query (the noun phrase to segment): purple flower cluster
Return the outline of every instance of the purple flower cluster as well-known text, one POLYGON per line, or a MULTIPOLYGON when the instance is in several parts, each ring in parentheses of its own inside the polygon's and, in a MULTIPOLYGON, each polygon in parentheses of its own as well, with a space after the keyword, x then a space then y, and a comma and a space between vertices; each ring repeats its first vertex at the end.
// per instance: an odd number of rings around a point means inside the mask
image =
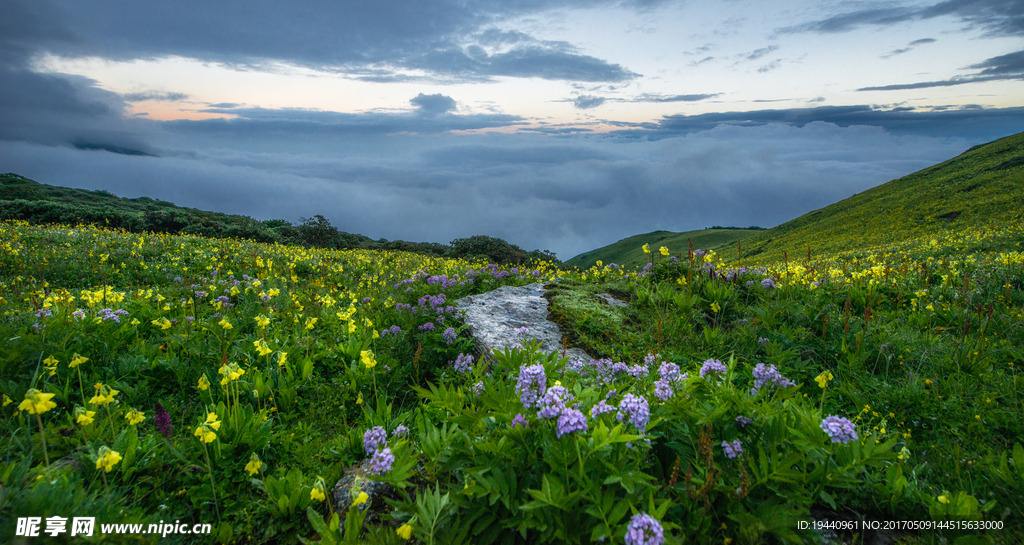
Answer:
POLYGON ((588 427, 585 415, 581 412, 575 409, 569 408, 565 408, 561 413, 557 421, 556 430, 557 437, 560 438, 566 434, 579 431, 587 431, 588 427))
POLYGON ((471 371, 474 360, 474 356, 467 354, 459 354, 454 362, 450 361, 456 371, 461 373, 471 371))
POLYGON ((385 448, 376 451, 371 458, 369 472, 372 474, 381 475, 391 470, 395 459, 390 448, 385 448))
POLYGON ((406 436, 409 432, 409 428, 401 424, 400 424, 392 431, 391 436, 394 437, 402 437, 406 436))
POLYGON ((368 456, 369 455, 375 453, 378 449, 386 445, 387 438, 387 434, 384 428, 380 426, 375 426, 365 431, 363 441, 364 448, 368 456))
POLYGON ((632 394, 625 394, 619 405, 619 411, 616 418, 621 421, 626 418, 635 427, 641 432, 645 430, 650 418, 649 407, 647 399, 642 396, 635 396, 632 394))
POLYGON ((773 279, 769 277, 762 280, 761 283, 762 287, 770 289, 773 288, 777 288, 778 286, 777 285, 773 279))
POLYGON ((171 417, 170 416, 159 402, 154 407, 155 411, 154 422, 158 430, 167 437, 171 437, 172 431, 174 427, 171 421, 171 417))
POLYGON ((402 332, 400 327, 396 325, 393 325, 389 328, 384 329, 380 333, 380 337, 384 337, 388 335, 396 335, 402 332))
POLYGON ((782 388, 790 387, 796 385, 793 381, 783 376, 777 369, 774 364, 766 366, 764 363, 760 363, 753 369, 753 375, 755 379, 754 385, 749 394, 754 395, 766 384, 773 385, 782 388))
POLYGON ((418 329, 424 331, 433 331, 435 328, 434 324, 430 322, 425 323, 425 324, 418 326, 418 329))
POLYGON ((46 318, 52 315, 51 309, 47 307, 43 307, 36 311, 36 316, 41 319, 46 318))
POLYGON ((663 529, 659 522, 649 515, 645 513, 638 513, 633 516, 627 528, 625 539, 625 545, 661 545, 664 541, 664 534, 663 529))
POLYGON ((556 384, 548 389, 538 404, 539 410, 537 414, 538 418, 553 418, 559 416, 566 409, 566 404, 574 399, 567 389, 560 385, 556 384))
POLYGON ((744 428, 753 422, 753 419, 745 416, 738 416, 734 419, 740 426, 744 428))
POLYGON ((741 443, 738 439, 731 442, 722 441, 721 446, 727 458, 732 459, 742 455, 743 451, 741 443))
POLYGON ((516 392, 520 397, 521 401, 526 408, 531 408, 537 401, 541 395, 546 389, 546 377, 544 368, 540 363, 528 366, 524 365, 520 369, 516 387, 516 392))
POLYGON ((446 343, 446 344, 451 345, 456 340, 457 336, 456 330, 452 327, 448 327, 443 333, 442 336, 446 343))
POLYGON ((665 401, 674 395, 674 390, 672 387, 672 383, 681 381, 687 378, 687 373, 680 373, 680 369, 677 364, 669 362, 663 362, 659 369, 659 373, 660 379, 655 382, 655 394, 661 401, 665 401))
POLYGON ((105 321, 112 321, 120 323, 120 316, 126 315, 130 314, 124 309, 113 310, 109 308, 105 308, 98 311, 98 315, 105 321))
POLYGON ((513 429, 518 426, 527 427, 528 425, 526 420, 524 416, 519 412, 513 419, 511 425, 513 429))
POLYGON ((601 415, 606 413, 613 412, 616 410, 613 406, 607 404, 604 399, 597 404, 591 408, 590 413, 592 418, 596 418, 601 415))
POLYGON ((706 377, 710 373, 715 372, 723 375, 727 370, 723 362, 712 358, 704 361, 700 371, 700 377, 706 377))
POLYGON ((85 314, 84 310, 80 309, 79 309, 72 313, 72 314, 75 318, 80 320, 80 319, 84 318, 85 314))
POLYGON ((847 443, 858 439, 858 437, 855 426, 849 419, 834 415, 830 415, 823 420, 820 425, 821 429, 830 437, 832 443, 847 443))

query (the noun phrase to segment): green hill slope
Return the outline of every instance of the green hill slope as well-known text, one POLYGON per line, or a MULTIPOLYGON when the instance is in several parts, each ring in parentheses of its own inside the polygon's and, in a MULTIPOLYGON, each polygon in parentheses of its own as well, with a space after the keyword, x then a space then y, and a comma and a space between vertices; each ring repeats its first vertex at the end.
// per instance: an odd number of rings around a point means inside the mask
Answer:
MULTIPOLYGON (((783 251, 793 258, 805 258, 809 250, 815 256, 900 244, 908 240, 939 236, 952 232, 1018 224, 1024 221, 1024 132, 975 147, 952 159, 863 192, 770 229, 756 232, 742 243, 742 263, 765 263, 783 260, 783 251)), ((725 260, 735 261, 737 257, 736 244, 727 242, 715 249, 725 260)))
POLYGON ((735 245, 737 241, 745 239, 762 231, 758 229, 713 228, 709 229, 681 232, 660 231, 632 236, 609 245, 580 254, 566 261, 564 265, 582 268, 589 268, 599 260, 606 264, 614 263, 627 267, 642 266, 649 261, 641 249, 644 244, 648 244, 652 252, 657 252, 661 246, 667 247, 673 255, 688 252, 690 242, 697 248, 707 248, 723 245, 735 245))

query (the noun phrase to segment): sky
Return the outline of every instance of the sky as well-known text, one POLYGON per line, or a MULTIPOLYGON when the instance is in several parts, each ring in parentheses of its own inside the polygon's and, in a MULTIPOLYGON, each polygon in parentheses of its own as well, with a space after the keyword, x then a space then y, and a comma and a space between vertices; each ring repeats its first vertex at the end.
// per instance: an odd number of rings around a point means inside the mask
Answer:
POLYGON ((13 172, 47 184, 109 191, 124 197, 148 196, 184 206, 296 222, 320 213, 339 229, 379 239, 442 242, 479 234, 501 237, 526 249, 550 250, 563 259, 632 235, 657 230, 683 231, 721 225, 770 227, 957 155, 967 148, 1024 130, 1024 0, 825 1, 513 0, 239 1, 5 0, 0 25, 0 172, 13 172))

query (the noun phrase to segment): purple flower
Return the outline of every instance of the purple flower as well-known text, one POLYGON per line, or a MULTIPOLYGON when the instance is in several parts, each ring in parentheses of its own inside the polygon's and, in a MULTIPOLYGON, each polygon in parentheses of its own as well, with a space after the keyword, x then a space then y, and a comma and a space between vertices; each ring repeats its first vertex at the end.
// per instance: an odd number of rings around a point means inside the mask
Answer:
POLYGON ((409 432, 409 428, 401 424, 400 424, 392 431, 391 436, 394 437, 402 437, 406 436, 409 432))
POLYGON ((453 327, 449 327, 444 331, 442 335, 447 344, 450 345, 456 340, 457 336, 456 331, 453 327))
POLYGON ((757 341, 760 344, 767 343, 771 341, 768 338, 760 337, 759 337, 757 341))
POLYGON ((663 362, 659 369, 659 375, 663 381, 678 381, 684 379, 685 375, 681 376, 679 366, 674 363, 668 362, 663 362))
POLYGON ((453 364, 454 369, 458 372, 467 372, 472 370, 472 366, 474 359, 472 355, 466 354, 459 354, 454 362, 448 361, 453 364))
POLYGON ((430 322, 428 322, 418 327, 419 330, 428 331, 433 331, 435 328, 434 324, 430 322))
POLYGON ((544 367, 538 363, 530 366, 521 366, 516 387, 516 392, 520 397, 521 401, 526 408, 531 408, 546 388, 546 379, 544 367))
POLYGON ((557 384, 548 388, 538 405, 540 409, 537 414, 538 418, 553 418, 560 415, 565 409, 566 403, 573 400, 573 396, 569 394, 567 389, 557 384))
POLYGON ((375 426, 365 431, 363 441, 364 448, 367 454, 372 454, 382 447, 386 446, 387 434, 384 428, 380 426, 375 426))
POLYGON ((155 411, 154 422, 157 429, 167 437, 171 437, 171 434, 174 427, 171 421, 170 415, 165 410, 159 402, 154 407, 155 411))
POLYGON ((772 278, 766 278, 761 281, 761 285, 765 288, 776 288, 777 286, 775 282, 772 278))
POLYGON ((720 360, 712 359, 707 359, 703 364, 700 370, 700 377, 706 377, 710 372, 724 373, 727 371, 726 367, 720 360))
POLYGON ((383 449, 376 451, 371 458, 371 464, 369 470, 371 474, 381 475, 391 470, 393 464, 395 459, 390 448, 383 448, 383 449))
POLYGON ((750 418, 745 416, 738 416, 735 420, 740 426, 745 428, 748 425, 754 421, 750 418))
POLYGON ((511 427, 513 429, 518 426, 527 427, 527 422, 524 416, 520 413, 512 420, 511 427))
POLYGON ((586 431, 588 428, 586 418, 583 413, 575 409, 568 408, 563 410, 558 419, 556 429, 558 439, 568 433, 579 431, 586 431))
POLYGON ((44 318, 48 317, 52 315, 52 312, 50 308, 46 307, 40 309, 35 313, 38 318, 44 318))
POLYGON ((830 415, 823 420, 820 425, 821 429, 830 437, 832 443, 847 443, 858 439, 855 426, 851 421, 846 418, 833 415, 830 415))
POLYGON ((529 333, 529 328, 525 327, 521 327, 514 330, 514 334, 517 338, 521 338, 525 336, 529 333))
POLYGON ((656 361, 658 357, 657 355, 648 353, 645 358, 644 363, 644 364, 648 366, 653 365, 656 361))
POLYGON ((485 387, 484 382, 480 381, 474 385, 474 395, 478 397, 478 396, 482 395, 485 391, 485 387))
POLYGON ((777 369, 774 364, 766 366, 764 363, 759 363, 754 369, 752 373, 755 379, 755 386, 750 390, 751 395, 756 394, 763 385, 767 384, 774 385, 782 388, 795 386, 795 383, 782 375, 777 369))
POLYGON ((615 407, 609 405, 604 401, 606 400, 602 400, 591 408, 590 413, 592 418, 596 418, 601 415, 607 413, 615 411, 615 407))
POLYGON ((655 387, 655 396, 660 400, 664 402, 674 395, 674 391, 669 380, 662 378, 654 383, 655 387))
POLYGON ((76 319, 80 319, 84 318, 85 314, 84 310, 80 309, 79 309, 72 313, 72 314, 76 319))
POLYGON ((643 365, 640 364, 628 367, 627 372, 631 377, 638 378, 646 377, 649 373, 649 369, 643 365))
POLYGON ((734 459, 743 453, 741 442, 737 439, 730 443, 725 441, 721 443, 724 453, 729 459, 734 459))
POLYGON ((645 513, 638 513, 632 517, 625 536, 625 545, 662 545, 664 540, 663 529, 659 522, 649 515, 645 513))
POLYGON ((631 394, 625 394, 619 405, 619 412, 617 417, 621 422, 624 418, 628 418, 630 423, 634 425, 641 432, 645 430, 650 418, 648 400, 644 397, 631 394))

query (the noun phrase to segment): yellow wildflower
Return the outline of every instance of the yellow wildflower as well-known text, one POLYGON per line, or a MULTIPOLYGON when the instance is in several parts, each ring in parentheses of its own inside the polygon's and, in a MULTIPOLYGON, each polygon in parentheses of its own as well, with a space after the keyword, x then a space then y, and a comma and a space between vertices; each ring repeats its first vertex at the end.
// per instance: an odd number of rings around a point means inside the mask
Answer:
POLYGON ((232 324, 226 319, 228 318, 223 318, 217 323, 225 330, 229 330, 233 328, 232 324))
POLYGON ((94 423, 95 411, 90 411, 78 408, 76 410, 77 415, 76 419, 76 423, 82 426, 86 426, 94 423))
POLYGON ((158 319, 151 321, 152 325, 156 326, 163 330, 169 329, 173 324, 165 317, 161 317, 158 319))
POLYGON ((122 456, 117 452, 105 446, 99 448, 96 466, 97 470, 103 469, 105 472, 109 473, 117 463, 121 462, 122 456))
POLYGON ((712 302, 710 306, 712 312, 717 313, 721 310, 721 309, 720 305, 716 302, 712 302))
POLYGON ((822 390, 823 389, 826 388, 829 381, 834 379, 834 377, 830 371, 826 370, 821 373, 814 379, 822 390))
POLYGON ((287 352, 281 351, 278 356, 277 363, 278 366, 284 366, 287 360, 287 352))
POLYGON ((129 425, 136 425, 145 420, 144 413, 137 410, 138 409, 131 408, 124 417, 128 422, 129 425))
POLYGON ((646 254, 650 254, 651 252, 648 244, 644 244, 642 247, 643 252, 646 254))
POLYGON ((659 250, 660 255, 665 256, 669 256, 670 254, 669 249, 668 251, 667 247, 662 246, 659 250))
POLYGON ((369 498, 368 494, 364 491, 360 491, 357 497, 353 500, 352 505, 355 506, 360 505, 367 502, 369 498))
POLYGON ((410 524, 406 523, 396 529, 396 534, 400 537, 405 540, 409 540, 411 537, 413 528, 410 524))
POLYGON ((13 402, 13 401, 8 395, 4 394, 3 395, 2 402, 2 406, 5 407, 13 402))
POLYGON ((49 367, 55 367, 59 362, 59 360, 58 360, 51 355, 44 360, 43 361, 44 364, 49 367))
POLYGON ((361 352, 361 362, 365 365, 367 369, 373 368, 377 363, 374 356, 373 351, 365 350, 361 352))
POLYGON ((261 314, 255 318, 255 320, 260 328, 266 328, 270 323, 270 319, 264 315, 261 314))
POLYGON ((119 392, 118 390, 106 387, 106 385, 98 384, 96 386, 97 394, 89 400, 89 404, 104 405, 108 405, 114 402, 114 398, 119 392))
POLYGON ((262 338, 253 342, 254 346, 256 349, 260 357, 266 356, 266 355, 271 353, 272 351, 267 344, 262 338))
POLYGON ((325 490, 325 485, 324 481, 322 477, 318 477, 312 489, 311 488, 310 499, 312 500, 319 501, 323 501, 326 499, 325 490))
POLYGON ((937 499, 940 503, 947 504, 949 503, 949 500, 945 493, 942 495, 938 496, 937 499))
POLYGON ((259 472, 263 464, 258 455, 254 452, 251 456, 249 461, 244 469, 249 472, 250 476, 254 475, 259 472))
POLYGON ((76 368, 83 363, 86 363, 90 359, 80 355, 77 353, 75 353, 71 362, 68 363, 69 368, 76 368))
POLYGON ((210 383, 205 373, 198 379, 197 387, 199 390, 204 391, 208 389, 210 385, 210 383))
POLYGON ((56 404, 50 400, 56 395, 53 393, 43 393, 36 389, 29 389, 25 394, 25 398, 19 405, 18 409, 26 411, 30 414, 41 414, 46 412, 51 409, 56 407, 56 404))

